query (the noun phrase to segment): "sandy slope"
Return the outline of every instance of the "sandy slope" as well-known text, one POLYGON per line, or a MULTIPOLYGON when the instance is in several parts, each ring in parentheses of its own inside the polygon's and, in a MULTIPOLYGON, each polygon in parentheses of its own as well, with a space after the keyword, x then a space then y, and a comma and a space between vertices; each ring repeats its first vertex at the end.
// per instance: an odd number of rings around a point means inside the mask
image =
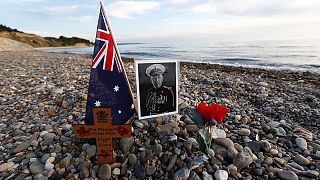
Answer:
POLYGON ((0 51, 28 51, 33 50, 33 47, 30 45, 13 40, 6 38, 0 37, 0 51))

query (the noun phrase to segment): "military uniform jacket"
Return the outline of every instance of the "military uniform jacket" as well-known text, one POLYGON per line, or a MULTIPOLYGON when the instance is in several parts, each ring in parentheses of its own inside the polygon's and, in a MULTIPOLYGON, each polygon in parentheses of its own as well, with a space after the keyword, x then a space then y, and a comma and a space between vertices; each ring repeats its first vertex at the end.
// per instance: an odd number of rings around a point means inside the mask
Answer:
POLYGON ((175 111, 174 93, 171 87, 161 86, 161 87, 157 89, 153 88, 149 90, 146 100, 146 108, 149 114, 151 115, 158 114, 166 112, 170 112, 175 111))

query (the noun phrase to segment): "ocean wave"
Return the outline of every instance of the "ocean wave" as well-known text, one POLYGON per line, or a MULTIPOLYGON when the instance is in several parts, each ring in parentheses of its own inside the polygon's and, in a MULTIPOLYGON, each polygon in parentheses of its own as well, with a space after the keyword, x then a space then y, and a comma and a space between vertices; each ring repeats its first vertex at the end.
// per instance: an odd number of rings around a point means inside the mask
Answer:
POLYGON ((261 61, 256 59, 241 58, 224 58, 222 59, 218 59, 216 60, 223 61, 235 61, 250 62, 256 62, 261 61))
POLYGON ((138 43, 116 43, 120 46, 127 45, 138 45, 145 44, 147 43, 142 43, 136 42, 138 43))
POLYGON ((121 55, 132 56, 136 56, 149 57, 147 56, 154 57, 160 57, 163 55, 147 52, 122 52, 121 55))

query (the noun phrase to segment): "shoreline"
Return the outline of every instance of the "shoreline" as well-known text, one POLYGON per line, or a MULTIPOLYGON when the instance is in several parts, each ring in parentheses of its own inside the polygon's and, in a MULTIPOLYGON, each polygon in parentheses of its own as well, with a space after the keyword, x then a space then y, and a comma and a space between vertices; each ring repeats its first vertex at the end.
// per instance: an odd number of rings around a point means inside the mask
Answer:
MULTIPOLYGON (((311 73, 316 75, 320 75, 320 67, 314 67, 315 69, 318 68, 319 70, 310 70, 312 71, 302 69, 306 67, 292 66, 288 65, 283 67, 282 66, 280 70, 275 63, 275 65, 264 66, 251 64, 252 65, 246 64, 241 65, 237 64, 224 64, 212 62, 200 61, 192 61, 176 59, 172 59, 175 60, 176 60, 181 63, 186 63, 201 64, 205 64, 221 66, 234 67, 238 68, 253 69, 258 69, 270 71, 276 71, 290 73, 311 73)), ((80 54, 69 52, 47 52, 45 53, 50 53, 67 54, 82 55, 90 57, 92 56, 89 54, 80 54)), ((46 52, 44 51, 41 51, 41 49, 50 49, 71 48, 78 48, 76 47, 56 47, 50 48, 52 47, 48 47, 44 48, 34 49, 41 52, 46 52)), ((132 57, 122 56, 123 59, 135 59, 132 57)), ((89 46, 83 46, 86 47, 91 47, 89 46)))
MULTIPOLYGON (((37 51, 39 50, 46 49, 53 49, 68 48, 81 48, 90 47, 92 46, 82 45, 75 45, 73 46, 65 46, 51 47, 34 47, 34 50, 38 50, 37 51)), ((65 53, 60 53, 63 54, 65 53)))

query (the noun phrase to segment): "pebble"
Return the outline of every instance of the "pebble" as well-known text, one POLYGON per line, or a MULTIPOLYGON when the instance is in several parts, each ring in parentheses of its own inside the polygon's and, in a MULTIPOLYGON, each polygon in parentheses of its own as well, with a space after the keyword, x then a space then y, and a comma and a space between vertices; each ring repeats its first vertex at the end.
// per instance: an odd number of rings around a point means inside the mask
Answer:
POLYGON ((215 153, 213 149, 207 149, 206 151, 209 157, 213 158, 215 155, 215 153))
POLYGON ((270 151, 269 151, 271 155, 275 156, 278 155, 279 151, 276 149, 270 149, 270 151))
POLYGON ((167 167, 167 171, 170 171, 173 167, 175 164, 177 160, 177 157, 179 157, 175 154, 171 156, 169 162, 169 163, 167 167))
POLYGON ((268 157, 264 159, 264 163, 265 163, 269 166, 273 163, 273 159, 270 157, 268 157))
POLYGON ((296 138, 295 141, 296 144, 300 149, 305 150, 307 149, 307 141, 303 138, 296 138))
POLYGON ((13 162, 10 162, 2 164, 0 166, 0 172, 8 172, 13 170, 14 163, 13 162))
POLYGON ((129 154, 128 156, 128 160, 130 165, 134 165, 137 164, 137 158, 135 154, 129 154))
POLYGON ((251 150, 252 152, 256 153, 260 152, 261 148, 261 141, 260 143, 257 141, 252 141, 247 144, 247 145, 251 150))
POLYGON ((225 148, 221 146, 214 143, 213 143, 211 148, 214 149, 216 156, 217 154, 222 156, 223 157, 227 157, 228 153, 228 150, 225 148))
POLYGON ((271 148, 271 144, 266 140, 261 140, 260 143, 260 145, 263 151, 265 152, 269 152, 271 148))
POLYGON ((96 145, 90 145, 86 150, 88 156, 91 157, 95 156, 96 152, 97 148, 96 150, 96 145))
POLYGON ((212 130, 212 137, 213 139, 220 138, 226 138, 226 132, 225 131, 221 129, 216 128, 212 130))
POLYGON ((174 153, 178 155, 180 155, 181 151, 179 148, 175 147, 174 149, 174 153))
POLYGON ((280 178, 280 179, 285 180, 297 180, 299 179, 297 175, 292 171, 286 170, 282 171, 279 171, 277 172, 280 178))
POLYGON ((284 165, 285 164, 285 160, 280 158, 275 157, 274 159, 275 161, 276 162, 281 165, 284 165))
POLYGON ((52 143, 56 136, 54 133, 47 133, 43 135, 43 139, 45 143, 45 144, 49 145, 48 144, 52 143))
POLYGON ((170 123, 158 126, 163 134, 168 134, 172 135, 177 133, 181 130, 180 129, 177 123, 176 122, 172 122, 170 123))
POLYGON ((268 83, 266 82, 259 82, 258 85, 260 86, 267 87, 268 85, 268 83))
POLYGON ((80 177, 81 179, 85 179, 85 178, 89 177, 90 173, 88 166, 89 166, 88 162, 84 161, 80 166, 80 177))
POLYGON ((201 179, 194 171, 190 171, 189 177, 188 180, 201 180, 201 179))
POLYGON ((204 171, 203 174, 203 180, 213 180, 212 175, 211 175, 204 171))
POLYGON ((239 152, 234 158, 233 160, 233 164, 237 166, 239 168, 243 168, 247 167, 257 159, 257 158, 251 151, 248 147, 245 147, 243 151, 239 152))
POLYGON ((188 117, 184 118, 184 123, 187 125, 194 125, 195 123, 187 116, 188 117))
POLYGON ((50 171, 54 168, 54 164, 48 163, 46 163, 44 168, 45 168, 46 171, 50 171))
POLYGON ((295 162, 292 162, 287 164, 290 165, 290 166, 302 171, 304 171, 304 168, 295 162))
POLYGON ((230 147, 234 147, 234 143, 228 138, 218 138, 214 140, 214 144, 215 143, 221 146, 226 148, 227 149, 230 147))
POLYGON ((144 127, 143 123, 136 121, 134 123, 135 126, 141 129, 145 128, 144 127))
POLYGON ((119 168, 115 168, 112 172, 113 175, 120 175, 120 169, 119 168))
POLYGON ((294 161, 300 165, 305 166, 309 165, 310 163, 310 161, 306 158, 299 154, 298 154, 294 157, 294 161))
POLYGON ((242 136, 249 136, 251 132, 249 131, 251 130, 244 128, 242 128, 238 131, 237 132, 238 134, 242 136))
POLYGON ((155 174, 155 173, 157 169, 157 168, 154 161, 151 162, 153 163, 148 163, 145 165, 146 173, 146 174, 150 176, 154 174, 155 174))
POLYGON ((229 173, 236 173, 237 171, 237 166, 233 165, 235 164, 230 164, 227 168, 229 173))
POLYGON ((228 178, 228 172, 224 170, 219 170, 214 173, 214 178, 215 176, 216 180, 227 180, 228 178))
POLYGON ((238 150, 237 150, 233 147, 229 147, 228 150, 228 157, 232 159, 238 154, 238 150))
POLYGON ((151 147, 151 148, 155 156, 159 156, 159 155, 162 151, 162 145, 160 144, 156 144, 151 147))
POLYGON ((66 157, 60 161, 60 164, 62 168, 66 168, 69 167, 70 163, 70 158, 68 157, 66 157))
POLYGON ((213 168, 210 164, 206 164, 205 167, 206 171, 210 174, 213 174, 214 172, 213 168))
POLYGON ((29 148, 31 144, 31 141, 28 140, 28 141, 23 142, 16 147, 13 151, 13 153, 17 153, 25 150, 29 148))
POLYGON ((178 170, 174 175, 174 179, 177 180, 175 179, 179 180, 177 179, 182 180, 187 180, 190 174, 190 170, 186 168, 182 168, 178 170))
POLYGON ((185 126, 186 128, 188 133, 194 132, 198 132, 199 131, 199 127, 198 129, 197 125, 187 125, 185 126))
POLYGON ((140 165, 141 164, 137 164, 133 166, 133 170, 135 174, 135 176, 136 176, 140 179, 144 179, 146 176, 146 172, 144 166, 140 165))
POLYGON ((278 128, 280 125, 280 123, 276 121, 272 121, 266 124, 271 128, 278 128))
POLYGON ((167 164, 169 162, 170 158, 171 157, 167 154, 163 154, 160 158, 161 163, 163 164, 167 164))
POLYGON ((35 162, 31 164, 29 168, 29 169, 32 174, 36 174, 40 173, 44 171, 44 165, 42 163, 38 162, 35 162))
POLYGON ((103 180, 107 180, 111 179, 111 166, 108 164, 103 164, 100 168, 98 172, 98 177, 103 180))

